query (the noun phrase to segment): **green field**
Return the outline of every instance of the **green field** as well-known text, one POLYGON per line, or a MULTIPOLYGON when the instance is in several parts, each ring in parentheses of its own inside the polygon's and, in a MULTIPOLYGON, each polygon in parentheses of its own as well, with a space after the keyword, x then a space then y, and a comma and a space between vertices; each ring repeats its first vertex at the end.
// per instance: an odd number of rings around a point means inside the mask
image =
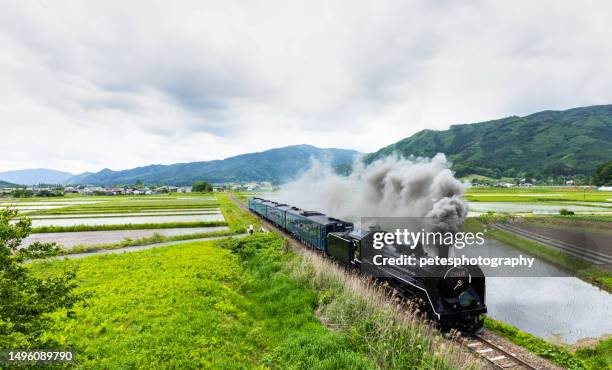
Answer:
MULTIPOLYGON (((474 360, 457 349, 456 345, 441 338, 435 330, 414 316, 401 312, 380 289, 342 270, 315 254, 291 251, 282 237, 271 232, 240 239, 211 242, 189 242, 124 254, 93 256, 75 260, 40 261, 29 265, 38 276, 49 277, 76 266, 79 293, 88 293, 90 297, 74 309, 74 316, 62 311, 52 314, 53 325, 44 336, 59 343, 59 347, 71 347, 77 349, 77 367, 85 369, 110 368, 312 368, 325 369, 426 368, 445 369, 478 367, 474 360)), ((253 216, 240 210, 225 194, 219 194, 218 201, 232 233, 241 232, 251 223, 258 223, 253 216)))
POLYGON ((474 202, 480 201, 493 202, 566 202, 574 201, 599 202, 608 202, 612 207, 612 192, 606 191, 600 191, 591 188, 573 187, 546 187, 516 188, 470 187, 465 195, 466 200, 474 202))
MULTIPOLYGON (((454 356, 435 355, 433 338, 407 327, 395 341, 403 339, 407 341, 387 346, 403 352, 402 357, 385 359, 383 353, 373 352, 367 337, 376 338, 376 332, 368 332, 375 322, 393 329, 392 318, 368 317, 369 309, 352 318, 354 325, 347 330, 328 330, 317 318, 315 311, 322 301, 334 301, 329 290, 324 296, 312 284, 313 278, 306 281, 294 278, 297 271, 286 269, 300 259, 296 254, 283 252, 283 239, 273 234, 260 235, 232 242, 210 242, 188 243, 128 254, 96 256, 84 259, 35 263, 32 267, 38 275, 51 276, 74 266, 78 267, 79 291, 92 295, 75 310, 76 315, 70 319, 64 312, 55 312, 53 328, 46 334, 64 346, 76 348, 79 368, 231 368, 268 368, 373 369, 390 361, 401 361, 407 367, 438 368, 454 368, 454 356)), ((346 312, 351 306, 340 296, 329 312, 346 312)))
POLYGON ((258 364, 278 367, 285 363, 307 366, 373 368, 372 364, 362 356, 351 351, 346 340, 324 328, 316 319, 313 308, 316 302, 316 293, 303 289, 283 275, 270 262, 267 271, 258 271, 240 260, 237 255, 212 243, 189 243, 131 254, 93 257, 84 260, 35 264, 33 268, 41 274, 50 274, 78 264, 80 289, 92 293, 85 306, 78 308, 76 318, 70 319, 60 312, 55 315, 55 329, 48 334, 64 346, 77 348, 79 352, 78 362, 81 368, 147 368, 153 366, 160 368, 228 368, 248 367, 258 364))

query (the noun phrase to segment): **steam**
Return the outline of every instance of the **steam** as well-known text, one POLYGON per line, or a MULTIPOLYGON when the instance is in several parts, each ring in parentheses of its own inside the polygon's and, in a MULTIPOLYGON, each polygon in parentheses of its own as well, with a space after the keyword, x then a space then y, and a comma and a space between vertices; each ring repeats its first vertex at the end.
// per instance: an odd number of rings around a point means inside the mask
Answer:
POLYGON ((282 186, 279 192, 273 197, 277 200, 308 210, 322 211, 330 216, 352 220, 362 217, 430 217, 434 223, 432 227, 437 230, 459 231, 467 214, 467 203, 460 198, 464 191, 464 187, 453 175, 450 169, 450 164, 442 153, 430 158, 402 159, 387 157, 365 166, 361 161, 354 162, 352 174, 347 177, 336 174, 330 165, 312 159, 311 167, 297 179, 282 186))

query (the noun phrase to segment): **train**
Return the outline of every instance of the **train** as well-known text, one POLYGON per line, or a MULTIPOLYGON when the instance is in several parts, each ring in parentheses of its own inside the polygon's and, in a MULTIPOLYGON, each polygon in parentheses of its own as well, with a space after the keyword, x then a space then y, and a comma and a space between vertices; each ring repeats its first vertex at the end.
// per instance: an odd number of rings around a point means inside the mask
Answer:
POLYGON ((348 268, 354 269, 366 276, 370 276, 386 282, 399 293, 402 297, 420 302, 428 316, 437 323, 442 331, 456 330, 465 335, 475 335, 481 333, 484 327, 484 316, 487 311, 485 299, 485 277, 480 267, 472 265, 447 267, 434 265, 422 267, 415 266, 383 265, 374 263, 374 253, 381 253, 386 257, 397 257, 407 252, 428 256, 423 249, 404 250, 398 246, 383 249, 379 251, 373 248, 374 233, 381 230, 374 228, 355 228, 353 223, 334 218, 317 211, 307 211, 294 206, 257 197, 248 198, 249 210, 312 249, 319 251, 325 256, 348 268))

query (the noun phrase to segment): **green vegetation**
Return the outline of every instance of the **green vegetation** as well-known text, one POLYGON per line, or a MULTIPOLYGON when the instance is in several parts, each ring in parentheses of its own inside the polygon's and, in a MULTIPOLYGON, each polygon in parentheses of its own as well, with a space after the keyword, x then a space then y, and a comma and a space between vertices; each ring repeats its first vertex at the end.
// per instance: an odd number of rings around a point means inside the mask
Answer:
POLYGON ((246 232, 249 225, 254 224, 257 230, 261 224, 260 219, 251 214, 243 212, 229 197, 229 195, 225 193, 218 193, 218 200, 225 219, 229 226, 231 231, 238 233, 246 232))
POLYGON ((227 222, 223 221, 199 221, 197 222, 180 222, 158 223, 128 224, 106 225, 83 225, 61 226, 43 226, 32 228, 32 233, 47 233, 68 232, 91 231, 125 230, 150 229, 173 228, 211 227, 212 226, 227 226, 227 222))
POLYGON ((473 202, 483 201, 484 202, 525 202, 534 203, 534 202, 563 204, 562 202, 580 201, 581 202, 608 202, 612 207, 612 202, 608 199, 612 199, 612 192, 606 191, 599 191, 592 188, 570 187, 556 187, 508 188, 499 188, 489 187, 485 188, 475 187, 470 187, 465 196, 466 200, 473 202))
POLYGON ((75 269, 67 269, 60 271, 52 277, 38 277, 32 274, 30 270, 23 265, 26 261, 32 259, 49 257, 57 254, 58 248, 52 244, 35 243, 25 248, 18 249, 22 240, 30 233, 30 221, 26 219, 21 220, 14 224, 9 223, 18 213, 13 210, 3 209, 0 214, 0 348, 42 348, 52 346, 56 344, 54 340, 45 336, 44 331, 49 328, 50 323, 46 314, 62 309, 64 317, 74 317, 72 309, 75 303, 81 300, 83 296, 72 293, 75 286, 75 269))
POLYGON ((192 192, 209 193, 213 191, 213 189, 212 185, 207 182, 201 181, 199 182, 194 182, 192 185, 192 192))
MULTIPOLYGON (((545 261, 547 261, 565 270, 571 272, 583 280, 588 281, 612 293, 612 277, 609 271, 603 268, 567 254, 559 250, 553 249, 531 240, 523 238, 512 233, 488 227, 486 233, 486 237, 491 237, 510 245, 525 251, 545 261)), ((484 215, 479 217, 468 219, 465 225, 466 230, 474 232, 483 230, 485 226, 498 222, 504 222, 507 216, 489 215, 484 215)))
POLYGON ((548 219, 562 220, 571 221, 582 221, 586 222, 585 226, 594 226, 594 223, 603 223, 608 224, 612 223, 612 215, 587 215, 579 214, 581 215, 562 216, 558 216, 554 215, 548 219))
POLYGON ((374 368, 373 363, 349 348, 349 343, 339 335, 325 329, 316 319, 313 309, 316 299, 315 291, 303 289, 281 272, 280 238, 273 236, 259 236, 256 245, 267 245, 266 251, 259 254, 237 254, 209 243, 191 243, 123 255, 98 256, 76 261, 57 261, 38 264, 34 268, 40 275, 53 275, 79 264, 80 290, 93 293, 85 304, 75 308, 77 318, 68 318, 60 311, 55 317, 55 327, 46 334, 66 347, 77 347, 79 368, 147 368, 154 358, 156 368, 228 368, 248 368, 258 365, 266 367, 283 367, 289 364, 304 368, 374 368))
POLYGON ((453 362, 460 358, 453 345, 415 321, 413 327, 407 326, 409 321, 396 322, 387 307, 380 305, 378 316, 370 316, 377 311, 373 302, 365 300, 352 307, 352 295, 343 296, 338 283, 333 276, 317 273, 313 266, 292 252, 287 252, 282 238, 270 233, 246 238, 215 243, 209 242, 189 243, 128 254, 96 256, 85 259, 36 263, 33 268, 40 276, 53 276, 75 265, 79 266, 80 291, 89 291, 91 295, 84 304, 74 308, 76 315, 69 319, 62 310, 53 315, 54 327, 45 334, 63 346, 77 348, 79 368, 136 368, 150 366, 151 358, 156 358, 156 368, 224 368, 231 363, 233 368, 269 367, 320 368, 324 369, 393 367, 402 368, 455 368, 470 364, 453 362), (345 317, 353 322, 340 322, 336 331, 324 327, 315 314, 315 309, 322 304, 327 305, 323 312, 330 317, 345 317), (328 289, 320 291, 313 288, 314 284, 328 289))
POLYGON ((580 348, 575 351, 575 355, 585 364, 587 368, 592 369, 610 369, 612 366, 612 338, 609 338, 600 342, 593 348, 580 348))
POLYGON ((15 198, 28 198, 33 196, 33 191, 28 189, 23 188, 19 188, 12 191, 10 195, 15 198))
POLYGON ((594 348, 584 348, 572 353, 566 348, 562 346, 549 343, 541 339, 505 323, 487 317, 485 320, 485 326, 489 329, 507 338, 514 343, 525 348, 538 356, 545 358, 558 365, 568 369, 591 369, 596 370, 609 368, 612 363, 612 339, 608 339, 601 342, 594 348))
POLYGON ((446 368, 479 368, 472 358, 468 355, 453 342, 442 338, 441 334, 430 324, 417 315, 415 307, 407 304, 392 293, 388 294, 384 286, 376 285, 371 281, 350 272, 315 253, 299 249, 300 257, 287 264, 287 271, 306 288, 318 291, 318 318, 329 327, 345 336, 356 349, 375 361, 378 368, 408 368, 429 369, 446 368))
POLYGON ((546 111, 523 117, 514 116, 482 123, 454 125, 445 131, 424 130, 367 156, 365 161, 369 163, 374 160, 396 153, 405 157, 418 156, 432 157, 438 153, 445 153, 453 164, 453 169, 459 177, 471 174, 478 174, 493 178, 499 178, 503 176, 545 179, 551 177, 559 182, 558 176, 579 174, 592 175, 599 164, 612 158, 612 105, 603 105, 559 111, 546 111))
POLYGON ((594 181, 596 185, 612 185, 612 160, 604 163, 597 168, 594 181))

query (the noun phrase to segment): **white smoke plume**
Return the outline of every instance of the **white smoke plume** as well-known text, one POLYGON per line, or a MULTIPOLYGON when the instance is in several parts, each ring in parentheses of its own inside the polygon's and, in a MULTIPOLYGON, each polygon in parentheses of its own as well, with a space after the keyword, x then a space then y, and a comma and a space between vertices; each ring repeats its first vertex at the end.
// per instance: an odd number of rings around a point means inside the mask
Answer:
POLYGON ((278 201, 297 206, 303 209, 320 211, 334 217, 356 221, 361 217, 425 217, 433 219, 437 230, 459 231, 467 214, 467 203, 460 198, 466 188, 453 176, 449 163, 442 153, 431 158, 401 159, 394 157, 387 157, 365 166, 359 159, 354 163, 351 175, 347 177, 336 174, 330 165, 313 160, 310 168, 296 180, 283 185, 273 198, 278 201))

